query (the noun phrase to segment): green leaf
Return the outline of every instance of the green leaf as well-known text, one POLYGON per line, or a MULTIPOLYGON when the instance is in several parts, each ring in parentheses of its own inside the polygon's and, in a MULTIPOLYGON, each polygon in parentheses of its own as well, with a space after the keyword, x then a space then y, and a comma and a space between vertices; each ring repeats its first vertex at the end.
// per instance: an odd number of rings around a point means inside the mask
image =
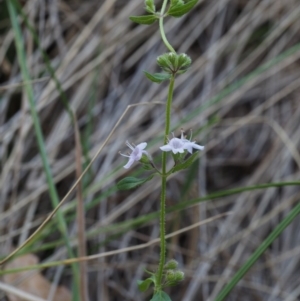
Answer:
POLYGON ((147 78, 153 82, 158 83, 160 83, 171 78, 171 74, 156 73, 152 74, 145 71, 144 72, 147 78))
POLYGON ((183 74, 187 72, 189 70, 187 69, 183 69, 178 71, 177 70, 177 74, 183 74))
POLYGON ((148 278, 142 281, 140 280, 137 281, 139 290, 142 292, 145 292, 147 289, 148 291, 148 289, 152 283, 154 283, 153 279, 151 278, 152 277, 148 278))
POLYGON ((145 15, 141 16, 131 16, 129 19, 134 22, 140 24, 148 25, 152 24, 158 19, 157 16, 153 15, 145 15))
POLYGON ((164 292, 163 291, 160 291, 156 292, 153 296, 153 298, 149 301, 172 301, 170 297, 164 292))
POLYGON ((152 165, 150 164, 142 164, 142 168, 145 170, 149 171, 154 169, 152 165))
POLYGON ((196 152, 194 153, 185 161, 176 165, 172 168, 171 173, 175 173, 176 172, 187 168, 192 165, 192 164, 197 157, 199 152, 196 152))
POLYGON ((153 178, 154 174, 153 174, 148 177, 149 178, 144 179, 140 179, 133 177, 127 177, 123 179, 117 183, 117 188, 120 190, 127 190, 132 189, 145 183, 153 178))
POLYGON ((175 17, 180 17, 187 13, 196 5, 199 0, 191 0, 184 4, 183 4, 179 2, 177 4, 173 3, 176 5, 171 5, 169 11, 168 10, 168 15, 175 17))
POLYGON ((179 4, 183 4, 181 5, 185 4, 183 0, 171 0, 171 7, 179 4))
POLYGON ((151 13, 155 13, 156 9, 155 7, 154 0, 145 0, 145 3, 147 12, 151 13))

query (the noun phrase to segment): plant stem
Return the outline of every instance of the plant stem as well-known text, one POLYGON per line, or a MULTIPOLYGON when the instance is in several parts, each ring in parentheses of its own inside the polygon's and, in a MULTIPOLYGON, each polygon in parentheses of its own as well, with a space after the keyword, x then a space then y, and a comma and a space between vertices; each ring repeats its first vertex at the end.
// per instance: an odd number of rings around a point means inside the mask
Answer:
MULTIPOLYGON (((162 151, 162 175, 161 190, 160 213, 160 258, 159 265, 157 273, 156 286, 155 288, 157 292, 162 289, 162 285, 163 271, 165 262, 166 252, 165 226, 166 202, 166 195, 167 173, 166 169, 167 165, 167 153, 162 151)), ((169 86, 167 102, 166 106, 165 127, 164 144, 166 144, 168 139, 167 138, 169 134, 170 129, 171 111, 172 102, 175 79, 175 75, 172 75, 169 86)), ((170 44, 167 39, 164 31, 163 22, 164 15, 166 8, 168 0, 164 0, 161 11, 161 16, 159 22, 160 31, 162 39, 166 46, 171 52, 176 53, 174 49, 170 44)))
MULTIPOLYGON (((163 270, 165 262, 166 252, 165 226, 166 202, 166 194, 167 172, 166 167, 167 159, 167 153, 162 151, 162 178, 161 191, 160 214, 160 258, 157 276, 156 290, 161 290, 162 286, 163 270)), ((166 108, 165 127, 165 131, 164 144, 168 143, 167 142, 167 138, 169 134, 170 128, 171 110, 175 80, 175 76, 173 75, 170 80, 166 108)))
POLYGON ((169 42, 168 41, 165 34, 163 25, 163 21, 164 15, 168 0, 164 0, 161 11, 159 23, 160 31, 162 39, 165 44, 165 45, 171 52, 176 53, 176 52, 169 42))

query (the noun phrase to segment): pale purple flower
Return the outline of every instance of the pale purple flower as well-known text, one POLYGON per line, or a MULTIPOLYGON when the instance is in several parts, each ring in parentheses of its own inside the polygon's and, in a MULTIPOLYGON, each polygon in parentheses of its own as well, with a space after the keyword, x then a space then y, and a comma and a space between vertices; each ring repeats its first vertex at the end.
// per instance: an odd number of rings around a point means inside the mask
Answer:
POLYGON ((193 141, 193 142, 188 140, 185 144, 185 149, 189 150, 187 151, 192 154, 193 153, 193 149, 202 150, 204 149, 204 146, 202 146, 195 143, 197 142, 193 141))
POLYGON ((193 148, 197 149, 198 150, 203 150, 204 148, 204 146, 198 145, 195 141, 191 141, 192 136, 191 134, 190 140, 186 139, 183 134, 183 131, 181 131, 181 141, 183 141, 184 145, 184 147, 188 152, 192 154, 193 152, 193 148))
POLYGON ((165 145, 159 148, 163 151, 171 151, 175 154, 180 153, 184 153, 185 149, 185 142, 181 139, 175 137, 170 140, 169 140, 168 144, 165 145))
POLYGON ((194 149, 203 150, 204 148, 204 146, 198 145, 195 141, 191 141, 192 136, 191 138, 190 136, 190 140, 186 139, 183 134, 183 131, 181 131, 181 138, 178 138, 174 137, 170 140, 169 140, 168 144, 165 145, 159 148, 163 151, 171 151, 175 154, 180 153, 184 153, 185 150, 192 154, 193 150, 194 147, 194 149))
POLYGON ((127 140, 126 143, 126 144, 132 151, 130 155, 125 155, 121 153, 120 154, 125 157, 128 157, 129 159, 128 163, 123 167, 126 169, 130 168, 132 164, 136 161, 139 161, 142 157, 143 154, 147 154, 147 153, 144 149, 146 148, 147 144, 146 142, 141 143, 136 146, 135 145, 131 145, 127 140))

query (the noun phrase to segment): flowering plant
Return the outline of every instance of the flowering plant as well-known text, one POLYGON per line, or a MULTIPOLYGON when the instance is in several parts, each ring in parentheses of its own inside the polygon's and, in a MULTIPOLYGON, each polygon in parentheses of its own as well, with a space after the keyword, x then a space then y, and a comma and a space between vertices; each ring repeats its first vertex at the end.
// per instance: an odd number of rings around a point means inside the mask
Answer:
POLYGON ((173 136, 169 141, 168 137, 170 133, 171 121, 171 111, 175 79, 177 76, 186 72, 190 66, 192 61, 189 56, 183 53, 178 55, 167 39, 164 30, 163 21, 166 16, 178 18, 187 13, 197 4, 198 0, 163 0, 162 6, 160 12, 157 12, 154 0, 145 0, 146 10, 148 14, 141 16, 136 16, 130 17, 131 21, 140 24, 149 25, 159 21, 159 26, 162 39, 169 52, 163 54, 157 57, 157 63, 163 72, 153 74, 145 72, 146 77, 153 82, 158 84, 164 81, 169 81, 168 97, 166 103, 165 133, 163 145, 159 148, 162 152, 161 165, 161 171, 156 167, 151 157, 146 150, 147 143, 143 142, 135 146, 126 141, 126 145, 133 151, 129 155, 120 154, 130 159, 124 167, 126 169, 130 168, 136 161, 141 163, 145 169, 151 172, 150 176, 144 179, 140 179, 133 177, 127 177, 121 180, 118 184, 118 189, 131 189, 151 180, 156 175, 161 176, 160 222, 160 260, 156 273, 148 272, 150 277, 142 281, 138 281, 138 286, 141 291, 145 291, 152 285, 154 285, 154 293, 151 301, 170 301, 171 299, 164 290, 166 287, 176 285, 184 279, 184 273, 178 269, 178 265, 176 261, 172 259, 166 263, 165 212, 166 214, 166 185, 168 176, 174 173, 187 168, 192 164, 197 157, 200 150, 204 150, 203 146, 196 144, 196 142, 186 138, 182 129, 180 138, 173 136), (167 171, 167 155, 171 152, 174 163, 173 167, 167 171))

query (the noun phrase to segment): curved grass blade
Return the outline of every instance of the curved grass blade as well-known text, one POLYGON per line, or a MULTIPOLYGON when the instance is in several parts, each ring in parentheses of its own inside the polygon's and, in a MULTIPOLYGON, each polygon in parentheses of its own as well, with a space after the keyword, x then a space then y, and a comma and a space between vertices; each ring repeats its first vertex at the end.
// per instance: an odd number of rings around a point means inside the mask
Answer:
MULTIPOLYGON (((10 0, 7 0, 7 5, 9 12, 13 30, 15 35, 15 41, 18 59, 20 66, 21 73, 24 81, 26 82, 25 89, 27 95, 34 128, 40 153, 47 182, 49 188, 49 192, 53 207, 55 208, 59 203, 59 199, 57 191, 54 182, 49 163, 47 156, 42 130, 40 124, 39 118, 35 104, 33 91, 29 71, 26 62, 25 50, 24 48, 21 30, 17 18, 17 13, 15 8, 13 4, 10 0)), ((61 211, 58 211, 57 219, 58 223, 58 227, 63 237, 68 250, 69 256, 74 258, 74 255, 70 245, 68 236, 67 231, 67 226, 65 222, 64 217, 61 211)), ((79 274, 78 265, 76 264, 72 266, 75 283, 79 283, 79 274)))
POLYGON ((226 285, 216 298, 215 301, 223 301, 226 297, 237 284, 244 276, 260 257, 274 241, 285 229, 300 213, 300 201, 297 206, 282 220, 265 240, 261 244, 240 269, 232 278, 230 282, 226 285))

